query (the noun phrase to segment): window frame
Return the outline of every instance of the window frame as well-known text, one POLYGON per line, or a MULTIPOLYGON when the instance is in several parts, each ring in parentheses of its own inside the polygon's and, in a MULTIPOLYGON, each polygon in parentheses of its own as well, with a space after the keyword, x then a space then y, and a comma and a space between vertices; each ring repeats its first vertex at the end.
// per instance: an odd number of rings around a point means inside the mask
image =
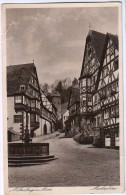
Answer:
POLYGON ((22 123, 22 115, 14 115, 13 118, 14 123, 22 123), (17 118, 16 119, 16 117, 17 117, 17 118))

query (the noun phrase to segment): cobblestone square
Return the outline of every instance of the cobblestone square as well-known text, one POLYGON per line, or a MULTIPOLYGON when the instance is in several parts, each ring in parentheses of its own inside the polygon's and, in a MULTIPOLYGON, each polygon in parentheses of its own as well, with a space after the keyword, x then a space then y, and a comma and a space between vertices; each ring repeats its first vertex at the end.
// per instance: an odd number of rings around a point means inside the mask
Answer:
MULTIPOLYGON (((57 159, 53 161, 44 164, 32 166, 22 167, 9 167, 9 187, 45 187, 76 186, 111 186, 111 185, 115 186, 120 184, 119 159, 119 150, 101 148, 94 148, 90 145, 80 145, 71 138, 60 138, 52 135, 51 139, 44 141, 50 143, 50 154, 54 154, 57 159)), ((43 141, 43 138, 36 138, 39 142, 43 141)))

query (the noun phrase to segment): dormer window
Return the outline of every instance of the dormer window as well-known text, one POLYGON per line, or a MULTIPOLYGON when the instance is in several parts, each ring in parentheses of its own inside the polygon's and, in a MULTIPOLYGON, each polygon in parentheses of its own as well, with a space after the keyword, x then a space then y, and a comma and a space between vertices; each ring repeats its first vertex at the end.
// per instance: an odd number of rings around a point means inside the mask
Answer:
POLYGON ((30 95, 33 95, 33 90, 31 88, 29 91, 30 95))
POLYGON ((25 85, 20 85, 20 90, 23 91, 25 90, 25 85))

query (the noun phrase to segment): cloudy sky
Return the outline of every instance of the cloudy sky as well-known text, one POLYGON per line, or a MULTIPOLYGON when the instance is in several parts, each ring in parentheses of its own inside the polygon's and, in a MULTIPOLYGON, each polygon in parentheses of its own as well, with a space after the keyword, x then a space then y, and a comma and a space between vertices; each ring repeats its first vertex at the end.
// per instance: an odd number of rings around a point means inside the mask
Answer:
POLYGON ((118 24, 118 8, 100 7, 68 8, 46 8, 22 9, 24 8, 16 9, 8 9, 6 17, 7 35, 7 65, 11 65, 29 63, 33 62, 33 58, 36 65, 40 83, 47 82, 51 84, 53 82, 57 79, 62 79, 69 76, 72 80, 75 77, 79 77, 81 69, 84 50, 85 40, 89 30, 90 29, 105 33, 108 32, 115 34, 118 34, 117 24, 118 24))

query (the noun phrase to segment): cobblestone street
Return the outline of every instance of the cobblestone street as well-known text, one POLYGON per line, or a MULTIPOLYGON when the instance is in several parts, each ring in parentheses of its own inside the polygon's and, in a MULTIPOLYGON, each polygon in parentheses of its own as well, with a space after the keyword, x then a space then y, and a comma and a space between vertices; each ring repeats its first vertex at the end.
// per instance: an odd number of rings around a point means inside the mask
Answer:
MULTIPOLYGON (((48 186, 52 187, 61 186, 94 186, 119 185, 119 151, 112 149, 104 149, 94 148, 90 145, 80 145, 71 138, 61 138, 52 136, 52 138, 45 141, 50 143, 50 154, 54 154, 57 159, 48 163, 43 164, 34 166, 20 167, 9 167, 9 187, 40 187, 44 186, 44 187, 48 186)), ((43 141, 39 136, 39 142, 43 141)), ((37 142, 37 138, 36 139, 37 142)))

